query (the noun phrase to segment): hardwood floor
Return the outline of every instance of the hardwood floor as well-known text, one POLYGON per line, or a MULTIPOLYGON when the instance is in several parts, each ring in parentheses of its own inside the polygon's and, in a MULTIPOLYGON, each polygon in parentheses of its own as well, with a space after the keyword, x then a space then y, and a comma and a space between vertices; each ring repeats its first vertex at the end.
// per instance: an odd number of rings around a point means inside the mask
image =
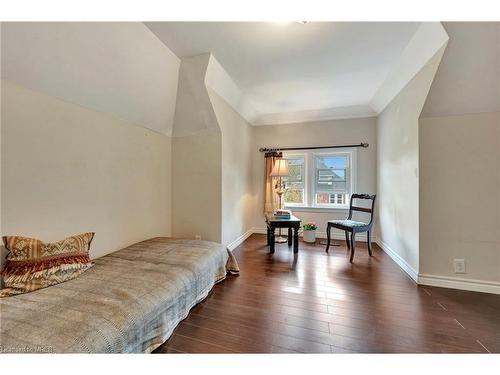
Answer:
POLYGON ((365 243, 357 243, 354 265, 349 263, 345 242, 335 241, 339 246, 331 246, 329 255, 324 252, 325 245, 311 245, 301 242, 297 256, 286 244, 276 244, 276 254, 268 254, 264 235, 254 234, 234 251, 241 269, 241 276, 231 276, 216 286, 206 300, 193 308, 187 318, 179 324, 170 339, 154 352, 161 353, 370 353, 500 353, 500 296, 496 295, 418 286, 375 244, 373 258, 368 257, 365 243))

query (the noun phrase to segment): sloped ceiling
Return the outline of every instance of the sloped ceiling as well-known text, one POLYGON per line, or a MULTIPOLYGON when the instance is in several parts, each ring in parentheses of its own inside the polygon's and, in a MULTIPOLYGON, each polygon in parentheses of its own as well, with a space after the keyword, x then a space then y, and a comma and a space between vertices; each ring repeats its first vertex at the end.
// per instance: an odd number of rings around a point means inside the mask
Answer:
POLYGON ((457 115, 472 113, 491 112, 500 111, 500 22, 450 22, 443 25, 449 35, 450 40, 434 80, 422 113, 422 117, 457 115))
POLYGON ((246 119, 254 125, 259 125, 320 120, 335 118, 364 117, 377 115, 446 41, 448 37, 439 23, 355 23, 329 22, 323 23, 223 22, 155 22, 146 24, 167 46, 181 58, 207 53, 212 53, 234 82, 237 89, 230 89, 240 96, 227 95, 230 104, 246 119))
POLYGON ((174 22, 146 23, 2 23, 2 79, 10 80, 28 88, 89 108, 111 114, 128 122, 143 126, 168 135, 172 135, 178 88, 180 58, 193 55, 212 54, 208 61, 204 85, 213 89, 251 124, 259 125, 314 121, 339 118, 376 116, 446 41, 447 36, 440 23, 274 23, 174 22))
POLYGON ((409 82, 439 51, 442 55, 442 47, 446 46, 449 38, 447 34, 440 23, 434 22, 430 22, 421 24, 416 32, 394 64, 384 81, 370 103, 371 108, 377 113, 381 113, 384 109, 398 94, 409 82))
POLYGON ((178 91, 174 125, 172 135, 174 137, 181 137, 199 135, 205 135, 213 133, 220 133, 220 128, 207 90, 206 81, 207 73, 212 57, 210 54, 203 54, 181 59, 181 64, 179 78, 179 87, 178 91))
POLYGON ((2 64, 1 75, 3 79, 15 82, 30 89, 50 95, 92 109, 113 115, 127 122, 143 126, 168 135, 172 134, 180 60, 142 23, 80 23, 2 23, 2 64))

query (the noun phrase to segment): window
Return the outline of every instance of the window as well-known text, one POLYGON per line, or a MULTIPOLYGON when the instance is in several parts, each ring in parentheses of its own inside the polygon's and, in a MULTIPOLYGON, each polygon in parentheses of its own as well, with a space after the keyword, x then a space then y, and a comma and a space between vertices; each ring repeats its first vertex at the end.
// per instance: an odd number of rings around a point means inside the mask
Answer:
POLYGON ((284 178, 285 184, 284 202, 286 206, 294 206, 324 208, 346 208, 349 203, 350 196, 355 184, 355 173, 356 149, 349 149, 338 152, 333 152, 329 150, 313 150, 300 154, 290 154, 284 153, 284 158, 288 159, 289 167, 289 176, 284 178))
POLYGON ((289 176, 284 178, 285 186, 284 201, 286 205, 304 205, 305 191, 305 160, 304 156, 290 156, 286 157, 289 167, 289 176))
POLYGON ((350 192, 350 158, 349 154, 330 154, 328 155, 315 155, 315 180, 314 178, 315 192, 314 203, 319 206, 332 205, 347 205, 347 197, 350 192))

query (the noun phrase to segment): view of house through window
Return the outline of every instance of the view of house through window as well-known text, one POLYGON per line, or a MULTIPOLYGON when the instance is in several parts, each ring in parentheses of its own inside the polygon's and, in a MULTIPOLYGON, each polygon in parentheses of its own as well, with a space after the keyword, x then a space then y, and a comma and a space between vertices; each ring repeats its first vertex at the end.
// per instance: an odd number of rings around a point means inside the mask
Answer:
POLYGON ((349 185, 349 160, 350 158, 348 154, 335 154, 331 155, 327 155, 315 156, 315 205, 346 205, 349 185))
POLYGON ((353 164, 353 152, 317 152, 316 150, 298 154, 283 154, 289 164, 289 176, 284 178, 285 184, 284 203, 288 206, 325 207, 331 207, 340 206, 344 207, 348 205, 351 192, 351 180, 353 164))
POLYGON ((343 205, 347 205, 348 203, 348 194, 336 194, 322 193, 318 193, 317 195, 316 193, 316 198, 317 204, 328 204, 343 205))

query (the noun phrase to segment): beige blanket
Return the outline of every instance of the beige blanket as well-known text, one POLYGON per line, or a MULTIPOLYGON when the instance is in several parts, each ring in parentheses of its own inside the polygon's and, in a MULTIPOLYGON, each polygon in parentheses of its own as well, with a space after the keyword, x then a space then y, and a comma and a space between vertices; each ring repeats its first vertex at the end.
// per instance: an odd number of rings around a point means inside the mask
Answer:
POLYGON ((186 317, 192 307, 205 298, 215 283, 224 279, 227 272, 238 272, 238 266, 232 254, 223 246, 214 242, 163 238, 153 238, 95 260, 95 266, 76 279, 30 293, 0 299, 0 352, 46 352, 133 353, 150 352, 167 340, 178 323, 186 317))

